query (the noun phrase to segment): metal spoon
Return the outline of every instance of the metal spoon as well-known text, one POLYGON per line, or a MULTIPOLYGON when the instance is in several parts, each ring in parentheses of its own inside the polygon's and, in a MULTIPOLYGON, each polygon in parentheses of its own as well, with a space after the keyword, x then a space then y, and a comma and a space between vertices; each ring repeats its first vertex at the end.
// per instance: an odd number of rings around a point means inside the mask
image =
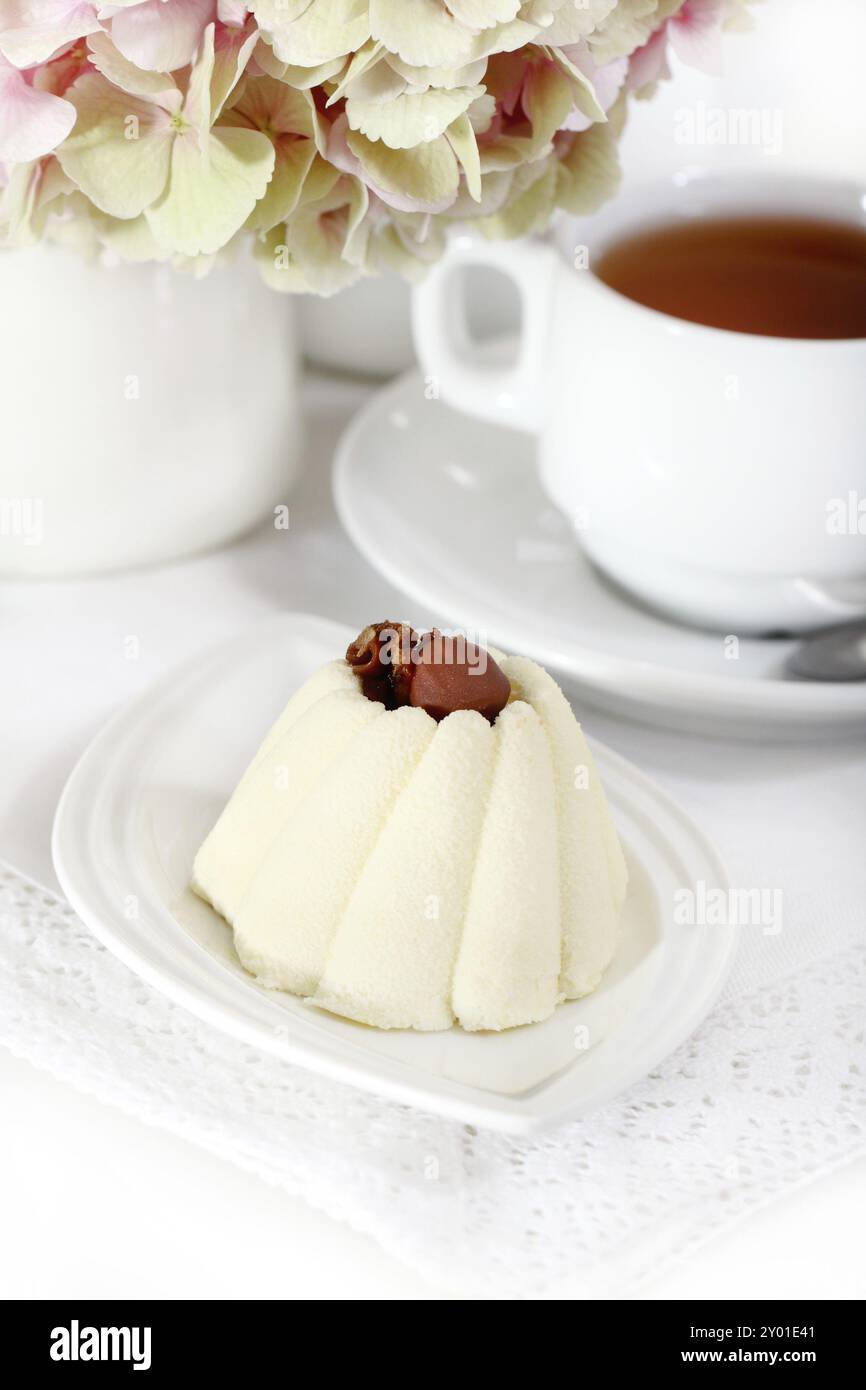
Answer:
POLYGON ((845 681, 866 680, 866 621, 860 620, 822 630, 807 638, 790 654, 785 663, 786 673, 795 677, 823 681, 845 681))

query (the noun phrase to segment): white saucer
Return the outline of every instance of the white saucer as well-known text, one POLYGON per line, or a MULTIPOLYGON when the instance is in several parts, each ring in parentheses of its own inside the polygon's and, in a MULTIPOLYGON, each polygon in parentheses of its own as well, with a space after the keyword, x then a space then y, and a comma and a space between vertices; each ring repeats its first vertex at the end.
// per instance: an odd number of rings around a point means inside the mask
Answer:
POLYGON ((740 639, 738 646, 723 637, 677 626, 641 608, 606 582, 581 554, 566 520, 544 497, 534 464, 534 443, 528 436, 477 421, 425 396, 422 378, 412 371, 378 394, 357 416, 340 443, 334 469, 334 497, 343 524, 360 551, 394 585, 453 624, 473 629, 496 645, 535 657, 604 708, 666 726, 723 734, 790 738, 841 735, 866 728, 866 682, 836 684, 782 679, 783 661, 795 644, 781 640, 740 639))
POLYGON ((585 1112, 641 1077, 690 1034, 710 1008, 727 972, 737 933, 729 929, 676 925, 672 919, 675 890, 703 881, 710 887, 728 884, 714 852, 685 815, 631 765, 602 747, 595 752, 630 863, 631 884, 618 956, 597 992, 585 1000, 561 1006, 548 1022, 499 1034, 380 1032, 331 1016, 290 996, 267 991, 244 972, 235 955, 229 928, 187 888, 194 852, 212 824, 252 753, 288 696, 318 665, 344 650, 353 633, 326 620, 291 614, 269 621, 185 667, 113 720, 85 752, 64 790, 54 822, 53 851, 57 875, 72 905, 101 941, 144 979, 189 1010, 242 1041, 338 1079, 460 1120, 520 1132, 585 1112))

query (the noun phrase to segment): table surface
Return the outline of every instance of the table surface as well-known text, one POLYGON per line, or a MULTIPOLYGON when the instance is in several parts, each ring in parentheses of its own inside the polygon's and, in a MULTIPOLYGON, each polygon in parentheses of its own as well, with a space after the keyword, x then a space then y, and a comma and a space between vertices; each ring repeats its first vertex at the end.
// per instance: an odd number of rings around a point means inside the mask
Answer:
MULTIPOLYGON (((454 1289, 430 1289, 374 1243, 171 1134, 150 1129, 0 1051, 0 1076, 5 1110, 0 1162, 5 1258, 0 1264, 0 1296, 430 1299, 458 1297, 454 1289), (63 1165, 57 1163, 58 1135, 63 1135, 63 1165)), ((59 583, 6 584, 0 587, 0 616, 8 665, 1 695, 4 777, 0 786, 0 853, 15 866, 54 886, 48 837, 54 806, 75 758, 113 710, 188 655, 281 608, 309 609, 348 623, 408 610, 409 604, 365 565, 339 528, 331 501, 329 463, 339 431, 370 389, 358 383, 319 379, 306 386, 311 442, 305 475, 292 496, 289 532, 265 528, 220 551, 154 570, 59 583), (127 660, 129 636, 138 638, 138 659, 127 660)), ((647 1289, 648 1297, 863 1297, 866 1283, 860 1251, 866 1238, 866 1163, 855 1163, 756 1214, 647 1289)), ((792 772, 806 799, 840 788, 835 814, 863 799, 864 763, 842 749, 758 749, 668 734, 592 714, 589 729, 651 771, 713 830, 714 778, 755 780, 755 766, 782 799, 792 772)), ((424 625, 437 616, 411 608, 413 620, 424 625)), ((736 857, 736 843, 721 846, 736 857)))

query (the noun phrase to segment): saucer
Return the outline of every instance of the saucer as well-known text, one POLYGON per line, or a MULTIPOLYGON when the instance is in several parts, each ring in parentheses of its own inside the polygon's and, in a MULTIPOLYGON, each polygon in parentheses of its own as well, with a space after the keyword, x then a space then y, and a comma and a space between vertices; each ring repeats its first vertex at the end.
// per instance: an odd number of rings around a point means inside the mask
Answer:
POLYGON ((737 927, 682 922, 674 909, 678 892, 700 884, 727 891, 728 881, 714 850, 691 820, 629 762, 599 744, 592 745, 629 866, 630 880, 617 955, 593 995, 561 1005, 545 1022, 498 1033, 379 1031, 321 1011, 288 994, 267 989, 241 968, 227 924, 188 888, 193 858, 259 743, 288 698, 313 671, 345 649, 355 631, 311 615, 284 614, 260 624, 182 667, 112 720, 90 745, 67 783, 56 814, 52 847, 57 876, 69 901, 97 938, 155 989, 242 1043, 353 1085, 466 1122, 521 1134, 589 1111, 643 1076, 691 1034, 710 1009, 725 978, 739 936, 737 927))
POLYGON ((468 417, 431 398, 419 372, 413 370, 376 395, 353 421, 338 447, 334 471, 335 502, 344 527, 365 558, 395 586, 449 623, 472 630, 483 640, 532 657, 554 671, 590 704, 661 726, 724 735, 782 739, 839 737, 866 728, 866 682, 849 685, 785 679, 783 664, 797 643, 701 632, 676 625, 634 602, 608 581, 585 559, 566 520, 544 496, 534 463, 535 443, 529 436, 468 417))

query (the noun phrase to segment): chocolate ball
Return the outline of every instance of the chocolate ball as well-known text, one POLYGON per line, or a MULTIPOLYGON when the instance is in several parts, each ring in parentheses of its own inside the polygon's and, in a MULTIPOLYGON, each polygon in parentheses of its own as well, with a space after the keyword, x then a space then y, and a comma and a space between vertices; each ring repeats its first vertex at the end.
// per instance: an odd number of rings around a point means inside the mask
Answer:
POLYGON ((346 659, 358 678, 364 695, 392 710, 408 705, 422 708, 438 722, 457 710, 474 710, 493 723, 508 701, 511 691, 509 680, 488 652, 460 636, 444 635, 435 629, 421 637, 407 624, 382 622, 367 626, 347 648, 346 659))
POLYGON ((414 674, 412 652, 419 637, 409 625, 385 621, 368 625, 349 646, 346 652, 346 660, 361 682, 363 692, 368 699, 385 704, 387 708, 394 709, 409 703, 409 686, 414 674))
POLYGON ((446 637, 434 630, 423 639, 414 662, 414 673, 409 690, 409 704, 423 708, 438 722, 457 710, 474 710, 493 723, 508 701, 511 691, 508 678, 486 650, 469 643, 461 637, 446 637))

